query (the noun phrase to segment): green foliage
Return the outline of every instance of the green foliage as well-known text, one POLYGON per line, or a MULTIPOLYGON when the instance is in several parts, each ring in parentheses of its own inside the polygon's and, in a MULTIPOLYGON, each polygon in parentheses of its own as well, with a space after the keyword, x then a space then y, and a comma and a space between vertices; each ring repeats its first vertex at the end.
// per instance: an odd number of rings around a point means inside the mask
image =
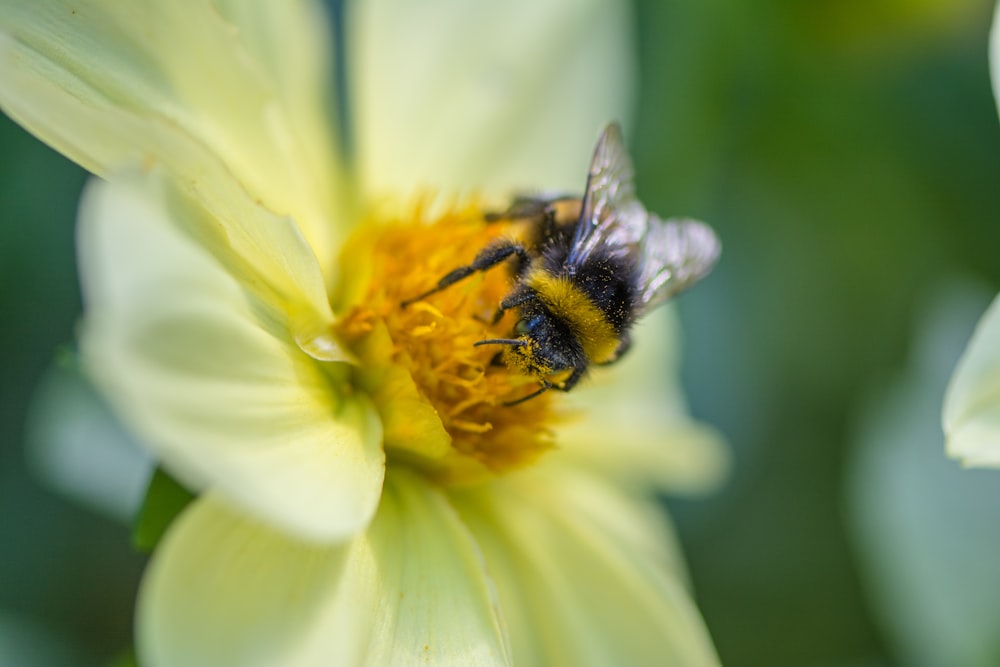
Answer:
POLYGON ((117 656, 109 663, 108 667, 140 667, 133 649, 128 649, 117 656))
POLYGON ((133 526, 132 537, 133 546, 141 552, 149 553, 154 549, 173 521, 195 496, 161 468, 157 468, 151 477, 144 500, 133 526))

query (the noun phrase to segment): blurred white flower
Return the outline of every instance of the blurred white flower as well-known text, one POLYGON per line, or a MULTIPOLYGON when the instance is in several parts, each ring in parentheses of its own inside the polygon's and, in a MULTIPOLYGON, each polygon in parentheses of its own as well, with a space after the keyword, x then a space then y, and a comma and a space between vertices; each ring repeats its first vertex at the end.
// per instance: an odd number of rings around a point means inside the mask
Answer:
MULTIPOLYGON (((959 361, 945 397, 943 415, 943 423, 948 454, 970 466, 1000 467, 1000 296, 983 316, 965 352, 959 361)), ((995 97, 1000 91, 1000 10, 994 14, 990 40, 990 67, 995 97)))

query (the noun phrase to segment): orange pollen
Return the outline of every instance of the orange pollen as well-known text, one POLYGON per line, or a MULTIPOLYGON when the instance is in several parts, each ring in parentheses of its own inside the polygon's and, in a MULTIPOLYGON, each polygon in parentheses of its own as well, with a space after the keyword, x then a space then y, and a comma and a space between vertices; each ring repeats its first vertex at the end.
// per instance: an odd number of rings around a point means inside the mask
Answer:
POLYGON ((456 268, 469 264, 481 249, 510 230, 506 223, 486 223, 480 205, 473 203, 431 215, 419 204, 406 220, 376 220, 365 223, 346 246, 342 259, 342 283, 347 284, 338 333, 361 361, 354 371, 355 384, 371 395, 382 417, 388 462, 414 466, 443 484, 471 483, 532 463, 554 444, 550 425, 563 415, 554 409, 552 391, 513 406, 504 404, 537 390, 538 381, 493 362, 501 347, 495 345, 473 346, 479 340, 511 337, 517 313, 509 313, 496 324, 491 323, 498 304, 511 288, 510 273, 504 265, 478 273, 405 307, 401 304, 435 287, 439 279, 456 268))

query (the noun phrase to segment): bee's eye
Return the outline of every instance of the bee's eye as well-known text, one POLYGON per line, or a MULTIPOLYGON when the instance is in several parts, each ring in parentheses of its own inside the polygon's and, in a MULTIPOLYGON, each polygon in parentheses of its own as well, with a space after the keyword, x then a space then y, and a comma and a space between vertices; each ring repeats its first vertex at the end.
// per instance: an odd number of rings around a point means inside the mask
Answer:
POLYGON ((517 322, 514 329, 516 334, 521 335, 525 335, 536 329, 542 323, 542 318, 536 315, 530 319, 522 319, 517 322))

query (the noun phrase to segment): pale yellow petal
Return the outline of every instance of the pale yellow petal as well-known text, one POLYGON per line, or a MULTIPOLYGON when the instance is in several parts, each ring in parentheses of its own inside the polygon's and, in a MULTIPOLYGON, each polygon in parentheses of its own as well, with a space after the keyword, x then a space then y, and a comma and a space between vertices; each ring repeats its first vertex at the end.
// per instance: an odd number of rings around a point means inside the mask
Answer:
POLYGON ((943 421, 949 455, 962 460, 966 465, 1000 467, 1000 297, 997 297, 983 316, 956 369, 945 396, 943 421))
POLYGON ((80 106, 74 100, 94 97, 87 87, 78 81, 62 82, 54 64, 46 60, 26 60, 41 71, 27 73, 22 67, 6 68, 4 59, 16 45, 0 32, 0 92, 17 90, 6 110, 16 116, 18 105, 27 104, 40 113, 51 123, 46 139, 91 168, 111 176, 124 170, 109 172, 110 166, 130 157, 143 159, 145 168, 155 167, 184 178, 174 182, 178 199, 193 199, 210 213, 206 216, 184 216, 189 231, 205 243, 230 270, 242 274, 243 283, 259 291, 270 290, 275 294, 266 296, 269 300, 279 299, 295 320, 298 335, 305 349, 321 359, 345 359, 345 354, 332 342, 329 329, 332 318, 321 269, 313 250, 292 219, 275 215, 259 205, 227 167, 180 126, 169 122, 153 123, 110 101, 80 106), (95 162, 88 163, 90 152, 95 162))
POLYGON ((641 553, 683 582, 687 582, 688 574, 682 548, 672 521, 655 494, 643 487, 622 485, 613 474, 589 465, 577 465, 577 461, 557 450, 512 480, 521 489, 527 488, 529 496, 544 487, 551 486, 565 508, 572 506, 572 512, 580 516, 627 552, 641 553))
POLYGON ((179 179, 200 179, 206 158, 215 156, 252 196, 278 215, 290 215, 298 223, 325 267, 334 254, 334 206, 340 181, 326 96, 331 86, 331 49, 324 16, 314 3, 303 0, 214 4, 208 0, 71 2, 67 0, 9 0, 0 13, 0 108, 43 140, 95 173, 105 175, 127 162, 160 161, 179 179))
POLYGON ((427 186, 448 191, 476 189, 507 194, 510 189, 541 188, 583 190, 592 147, 603 125, 613 119, 629 121, 634 73, 630 4, 619 1, 580 0, 488 2, 375 0, 348 4, 346 24, 350 94, 356 141, 356 152, 363 191, 375 196, 427 186))
POLYGON ((634 505, 597 476, 583 477, 578 473, 548 469, 508 477, 484 488, 455 492, 455 504, 483 550, 488 569, 497 586, 516 664, 576 667, 616 665, 682 665, 690 667, 718 665, 718 660, 702 621, 681 581, 661 551, 639 530, 644 522, 647 536, 658 531, 643 513, 649 508, 634 505))
POLYGON ((315 358, 328 361, 348 361, 353 358, 337 341, 332 331, 334 318, 316 257, 292 220, 286 217, 278 217, 248 198, 240 186, 223 172, 206 173, 206 179, 179 183, 160 177, 173 221, 211 253, 243 287, 252 291, 282 317, 286 318, 299 346, 315 358))
POLYGON ((215 489, 229 501, 267 521, 315 539, 340 539, 365 527, 378 504, 384 470, 381 430, 374 408, 362 396, 339 393, 329 374, 292 341, 285 322, 228 274, 206 251, 175 228, 155 179, 151 182, 121 180, 116 184, 93 182, 82 204, 79 237, 81 273, 87 314, 82 333, 84 363, 125 420, 173 474, 196 491, 215 489))
POLYGON ((391 469, 379 513, 369 532, 371 546, 378 560, 379 574, 385 588, 385 599, 380 607, 366 664, 374 666, 389 665, 424 665, 470 667, 510 664, 506 639, 493 586, 487 578, 481 554, 467 529, 442 494, 420 477, 400 469, 391 469))
POLYGON ((343 545, 326 548, 296 541, 232 511, 212 496, 198 500, 179 520, 156 553, 140 594, 137 622, 139 658, 145 667, 218 667, 224 665, 290 667, 444 665, 479 667, 508 664, 507 651, 479 554, 467 532, 441 494, 417 478, 402 472, 388 477, 385 498, 368 532, 343 545))
POLYGON ((211 493, 195 501, 171 527, 153 557, 140 589, 136 615, 137 653, 143 667, 183 667, 345 665, 356 664, 360 651, 354 636, 369 633, 374 563, 370 548, 362 538, 332 548, 296 540, 230 508, 211 493), (331 609, 338 598, 355 602, 355 613, 332 614, 331 609), (309 661, 310 648, 328 650, 327 662, 309 661), (316 636, 315 625, 328 613, 327 636, 316 636))
POLYGON ((673 493, 697 493, 714 489, 724 480, 729 468, 729 454, 724 440, 714 428, 694 422, 688 415, 678 379, 678 348, 675 317, 672 309, 666 308, 650 315, 634 328, 632 348, 621 361, 612 366, 594 369, 590 377, 567 397, 580 416, 559 429, 559 443, 567 456, 633 484, 653 485, 663 491, 673 493))

